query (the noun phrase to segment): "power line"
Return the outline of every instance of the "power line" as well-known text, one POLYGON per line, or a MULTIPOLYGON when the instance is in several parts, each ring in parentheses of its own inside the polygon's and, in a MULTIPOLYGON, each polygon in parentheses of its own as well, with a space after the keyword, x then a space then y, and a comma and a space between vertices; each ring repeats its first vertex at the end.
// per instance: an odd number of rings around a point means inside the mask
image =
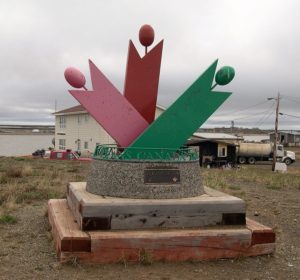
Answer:
POLYGON ((268 110, 265 111, 266 113, 262 118, 258 120, 258 122, 253 126, 257 126, 259 127, 267 121, 273 113, 274 112, 273 108, 275 105, 275 103, 272 103, 270 107, 269 106, 268 110))
POLYGON ((249 118, 254 118, 258 116, 263 115, 262 120, 266 115, 266 113, 267 115, 274 106, 276 104, 273 102, 270 107, 266 110, 260 113, 253 114, 238 118, 232 120, 235 120, 233 121, 249 118))
POLYGON ((288 114, 282 113, 281 112, 278 114, 282 115, 296 118, 300 118, 300 116, 296 116, 288 114))
POLYGON ((261 102, 260 102, 256 104, 249 106, 245 108, 241 109, 231 112, 230 111, 227 113, 231 114, 235 114, 240 112, 245 111, 249 109, 253 108, 268 102, 268 100, 265 101, 261 102))
POLYGON ((232 119, 234 121, 242 120, 243 119, 247 119, 248 118, 249 119, 254 118, 261 115, 265 113, 267 111, 263 111, 262 113, 255 114, 247 115, 243 117, 232 119))
POLYGON ((263 120, 258 121, 256 125, 255 126, 259 127, 257 128, 261 127, 262 124, 266 123, 266 122, 274 112, 273 110, 270 112, 269 113, 263 120))
MULTIPOLYGON (((252 114, 247 115, 239 118, 234 118, 234 119, 230 117, 231 120, 235 122, 236 121, 242 120, 245 119, 249 119, 257 117, 263 115, 254 125, 255 126, 259 127, 258 128, 266 122, 271 116, 273 112, 273 107, 275 106, 275 102, 271 104, 271 105, 268 109, 260 113, 252 114)), ((253 108, 266 103, 270 101, 271 100, 265 100, 267 101, 260 102, 242 109, 227 113, 229 114, 233 114, 241 112, 246 111, 249 109, 253 108)), ((300 98, 285 95, 283 96, 281 95, 280 99, 284 99, 295 103, 300 103, 300 98), (299 102, 298 100, 296 101, 291 99, 299 99, 299 102)), ((283 113, 278 113, 281 115, 285 115, 290 117, 299 118, 300 118, 300 116, 296 116, 283 113)))
POLYGON ((285 95, 280 95, 282 96, 294 99, 299 99, 300 101, 300 97, 291 96, 285 95))
POLYGON ((300 100, 289 98, 291 97, 288 97, 284 96, 286 97, 282 100, 288 101, 294 103, 300 103, 300 100))

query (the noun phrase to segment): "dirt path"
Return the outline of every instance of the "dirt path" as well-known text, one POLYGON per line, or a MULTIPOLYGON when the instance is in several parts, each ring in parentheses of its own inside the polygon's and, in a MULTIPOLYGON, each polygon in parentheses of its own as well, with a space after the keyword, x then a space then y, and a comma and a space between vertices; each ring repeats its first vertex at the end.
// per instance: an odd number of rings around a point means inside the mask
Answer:
POLYGON ((32 205, 27 205, 14 212, 19 222, 10 225, 0 224, 0 279, 121 279, 233 279, 300 279, 300 229, 299 225, 300 219, 300 189, 271 190, 261 186, 240 184, 241 188, 230 192, 246 200, 248 207, 248 216, 258 221, 275 228, 277 235, 277 252, 272 256, 268 256, 230 260, 223 260, 193 263, 189 262, 176 264, 168 263, 155 263, 149 266, 137 265, 130 265, 126 267, 122 264, 112 265, 96 265, 92 266, 73 264, 62 265, 57 262, 47 220, 45 216, 46 201, 41 201, 32 205))

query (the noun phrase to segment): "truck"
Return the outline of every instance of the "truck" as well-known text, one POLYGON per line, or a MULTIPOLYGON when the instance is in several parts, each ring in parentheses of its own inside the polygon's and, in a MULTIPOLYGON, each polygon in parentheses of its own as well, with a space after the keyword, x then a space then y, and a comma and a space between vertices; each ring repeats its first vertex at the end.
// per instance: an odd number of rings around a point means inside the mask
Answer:
MULTIPOLYGON (((239 143, 236 151, 237 159, 238 163, 243 164, 247 163, 250 164, 254 164, 258 161, 267 161, 273 159, 273 143, 239 143)), ((292 164, 296 160, 294 152, 290 151, 285 151, 283 145, 277 144, 277 150, 276 155, 277 161, 283 162, 287 165, 292 164)))

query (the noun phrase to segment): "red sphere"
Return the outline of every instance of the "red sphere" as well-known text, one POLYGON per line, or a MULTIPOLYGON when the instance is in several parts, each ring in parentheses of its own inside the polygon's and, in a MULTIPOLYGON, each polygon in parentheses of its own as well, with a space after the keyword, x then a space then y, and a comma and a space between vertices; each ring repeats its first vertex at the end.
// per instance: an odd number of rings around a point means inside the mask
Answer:
POLYGON ((141 44, 146 47, 150 46, 153 43, 154 39, 154 30, 151 26, 146 24, 141 27, 139 31, 139 39, 141 44))
POLYGON ((84 87, 84 86, 86 82, 85 76, 77 69, 73 67, 69 67, 65 70, 64 74, 65 78, 70 85, 76 88, 80 88, 84 87))

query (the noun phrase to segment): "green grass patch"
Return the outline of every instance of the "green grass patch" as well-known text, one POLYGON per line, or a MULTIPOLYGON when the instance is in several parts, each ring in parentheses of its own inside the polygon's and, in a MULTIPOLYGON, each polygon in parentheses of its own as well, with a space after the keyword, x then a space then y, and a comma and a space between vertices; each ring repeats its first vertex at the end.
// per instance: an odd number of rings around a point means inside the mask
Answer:
POLYGON ((242 188, 240 186, 232 185, 231 184, 228 188, 232 190, 239 190, 242 188))
POLYGON ((11 215, 1 215, 0 218, 0 224, 13 224, 17 223, 17 218, 11 215))
POLYGON ((61 198, 62 196, 62 194, 54 190, 53 190, 46 188, 42 189, 42 188, 35 187, 31 187, 26 190, 26 188, 23 192, 19 192, 17 195, 16 193, 15 202, 19 204, 24 202, 26 203, 30 203, 36 201, 49 199, 56 198, 61 198))
POLYGON ((277 185, 267 185, 266 187, 267 189, 276 190, 280 190, 281 188, 281 186, 277 185))
POLYGON ((71 167, 71 168, 67 170, 67 172, 72 173, 77 173, 78 172, 78 168, 76 167, 71 167))
POLYGON ((0 176, 0 184, 4 184, 8 183, 8 179, 7 175, 3 174, 1 175, 0 176))
POLYGON ((146 251, 144 248, 140 250, 139 255, 139 263, 143 265, 151 265, 153 262, 153 257, 151 253, 152 252, 146 251))
POLYGON ((76 181, 80 182, 85 180, 85 177, 80 175, 76 175, 75 177, 75 181, 76 181))
POLYGON ((25 161, 25 158, 21 157, 17 157, 13 159, 16 161, 25 161))

